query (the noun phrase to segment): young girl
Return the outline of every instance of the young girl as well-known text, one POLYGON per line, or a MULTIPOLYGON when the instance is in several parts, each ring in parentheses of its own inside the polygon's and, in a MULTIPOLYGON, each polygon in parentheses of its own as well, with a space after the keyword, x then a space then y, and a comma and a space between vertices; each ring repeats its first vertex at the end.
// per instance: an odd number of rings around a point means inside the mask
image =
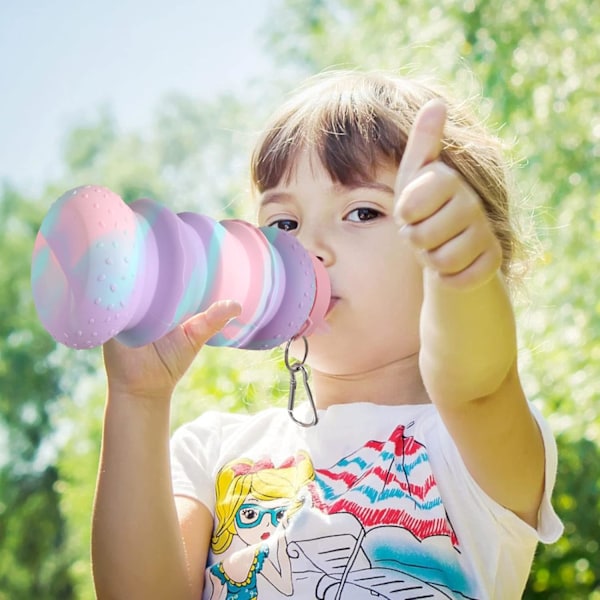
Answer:
MULTIPOLYGON (((230 598, 223 581, 232 580, 238 598, 458 598, 511 600, 521 597, 538 541, 554 542, 563 530, 549 502, 556 471, 556 448, 546 422, 527 402, 519 380, 514 318, 507 286, 517 241, 512 228, 502 161, 497 142, 460 109, 423 84, 382 75, 341 72, 318 77, 289 100, 272 119, 253 156, 252 175, 260 201, 258 222, 289 231, 326 266, 333 287, 326 332, 308 337, 308 360, 319 422, 303 428, 278 407, 252 416, 209 412, 178 431, 169 445, 169 408, 173 390, 204 342, 241 311, 236 302, 219 302, 150 346, 130 350, 111 340, 104 348, 109 391, 93 527, 93 564, 99 600, 230 598), (300 471, 295 485, 285 485, 266 506, 239 484, 220 492, 219 478, 230 463, 268 463, 282 469, 301 454, 310 464, 311 477, 300 471), (244 525, 265 526, 280 524, 270 552, 260 549, 265 540, 244 539, 244 525), (215 543, 226 506, 243 506, 252 510, 229 519, 234 544, 215 543), (248 548, 270 568, 254 578, 248 548), (285 511, 292 502, 299 510, 285 511)), ((302 355, 303 341, 295 340, 291 349, 302 355)))

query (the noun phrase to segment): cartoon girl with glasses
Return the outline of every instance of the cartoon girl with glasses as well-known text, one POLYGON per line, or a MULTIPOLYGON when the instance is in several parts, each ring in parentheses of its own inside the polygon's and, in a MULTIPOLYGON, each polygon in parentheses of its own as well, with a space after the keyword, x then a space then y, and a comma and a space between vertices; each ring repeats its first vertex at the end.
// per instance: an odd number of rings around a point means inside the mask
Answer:
POLYGON ((215 508, 216 528, 211 543, 212 552, 219 555, 229 549, 232 543, 241 544, 241 548, 225 557, 224 561, 214 564, 209 570, 209 576, 213 586, 211 600, 222 598, 223 591, 226 590, 225 600, 250 600, 258 597, 258 574, 266 579, 284 595, 291 596, 293 592, 292 574, 285 533, 290 517, 302 507, 304 501, 299 494, 314 478, 314 468, 306 453, 300 452, 296 456, 276 467, 269 461, 254 461, 247 459, 240 459, 226 464, 219 472, 216 482, 216 504, 215 508))

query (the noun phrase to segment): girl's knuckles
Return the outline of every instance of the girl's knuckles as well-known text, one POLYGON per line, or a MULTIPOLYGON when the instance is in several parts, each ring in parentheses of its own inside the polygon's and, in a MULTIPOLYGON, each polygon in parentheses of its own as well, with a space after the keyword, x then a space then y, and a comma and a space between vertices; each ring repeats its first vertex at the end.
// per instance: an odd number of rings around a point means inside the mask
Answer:
POLYGON ((465 259, 462 255, 463 254, 456 251, 451 251, 443 247, 427 252, 427 262, 437 271, 442 274, 451 274, 459 272, 464 267, 465 259))
POLYGON ((413 226, 408 229, 407 235, 412 245, 419 249, 427 249, 429 239, 431 236, 427 234, 427 232, 423 226, 413 226))

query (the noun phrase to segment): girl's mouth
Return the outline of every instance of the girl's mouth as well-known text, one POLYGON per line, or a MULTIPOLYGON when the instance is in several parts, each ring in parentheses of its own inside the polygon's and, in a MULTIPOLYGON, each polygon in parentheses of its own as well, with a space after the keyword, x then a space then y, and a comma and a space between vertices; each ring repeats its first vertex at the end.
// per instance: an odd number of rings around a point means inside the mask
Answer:
POLYGON ((270 537, 270 533, 269 532, 265 532, 261 535, 261 539, 264 540, 268 539, 270 537))
POLYGON ((339 301, 339 297, 335 296, 332 296, 327 310, 326 312, 326 316, 330 313, 338 302, 339 301))

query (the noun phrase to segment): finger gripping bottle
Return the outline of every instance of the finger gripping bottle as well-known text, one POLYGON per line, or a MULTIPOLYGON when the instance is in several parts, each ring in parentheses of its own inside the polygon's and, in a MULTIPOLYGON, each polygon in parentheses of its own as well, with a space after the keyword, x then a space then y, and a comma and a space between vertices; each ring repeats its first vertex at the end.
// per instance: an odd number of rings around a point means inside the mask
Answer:
POLYGON ((104 187, 84 186, 66 192, 53 204, 41 225, 34 246, 31 279, 34 302, 42 324, 57 341, 72 348, 93 348, 114 337, 128 346, 137 347, 156 340, 193 315, 204 310, 215 300, 232 299, 241 303, 242 313, 207 342, 211 345, 253 349, 271 349, 295 336, 310 334, 322 327, 332 292, 325 267, 291 235, 276 228, 257 228, 242 220, 216 221, 206 216, 190 212, 176 214, 152 200, 140 199, 128 205, 115 193, 104 187))

